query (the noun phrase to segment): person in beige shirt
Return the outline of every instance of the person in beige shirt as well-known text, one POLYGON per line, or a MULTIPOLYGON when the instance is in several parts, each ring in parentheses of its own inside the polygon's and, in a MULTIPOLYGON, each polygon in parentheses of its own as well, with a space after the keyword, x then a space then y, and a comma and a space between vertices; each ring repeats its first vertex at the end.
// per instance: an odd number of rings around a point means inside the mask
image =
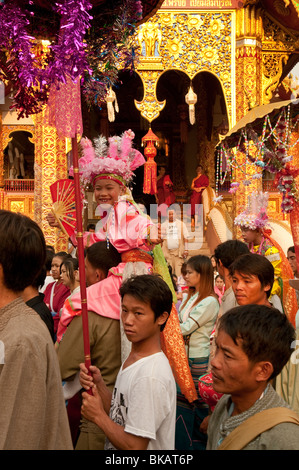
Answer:
POLYGON ((280 372, 289 359, 292 353, 292 344, 295 338, 295 330, 285 315, 281 314, 279 310, 269 306, 252 304, 237 307, 227 312, 221 317, 216 338, 217 351, 211 363, 212 367, 213 388, 219 393, 223 393, 222 397, 218 402, 210 419, 208 427, 208 439, 207 450, 299 450, 299 417, 296 413, 289 409, 289 405, 276 393, 271 384, 273 380, 280 372), (268 416, 262 421, 257 421, 262 414, 268 416), (254 424, 250 425, 251 419, 255 420, 254 424), (240 428, 244 424, 244 429, 240 428), (275 416, 279 418, 274 420, 275 416))
POLYGON ((0 450, 73 450, 63 393, 58 361, 53 342, 47 327, 39 315, 25 303, 21 296, 24 289, 32 283, 42 269, 46 258, 46 248, 43 234, 37 223, 25 216, 0 209, 0 398, 1 402, 0 425, 0 450))

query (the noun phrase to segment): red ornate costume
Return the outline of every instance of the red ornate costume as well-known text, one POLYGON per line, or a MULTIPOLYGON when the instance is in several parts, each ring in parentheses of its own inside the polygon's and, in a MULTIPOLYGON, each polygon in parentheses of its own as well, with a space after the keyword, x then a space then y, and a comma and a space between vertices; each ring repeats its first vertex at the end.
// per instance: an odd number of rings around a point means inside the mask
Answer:
POLYGON ((201 188, 205 188, 210 185, 209 184, 209 178, 205 175, 203 174, 199 174, 196 178, 193 179, 191 187, 192 191, 190 199, 191 209, 191 216, 195 216, 195 206, 196 204, 200 204, 202 203, 202 199, 201 195, 203 190, 198 191, 195 189, 201 188))
POLYGON ((169 176, 170 175, 164 175, 164 176, 158 179, 157 180, 157 191, 158 203, 159 205, 164 203, 168 205, 169 206, 174 203, 175 203, 175 195, 173 192, 173 184, 169 176))

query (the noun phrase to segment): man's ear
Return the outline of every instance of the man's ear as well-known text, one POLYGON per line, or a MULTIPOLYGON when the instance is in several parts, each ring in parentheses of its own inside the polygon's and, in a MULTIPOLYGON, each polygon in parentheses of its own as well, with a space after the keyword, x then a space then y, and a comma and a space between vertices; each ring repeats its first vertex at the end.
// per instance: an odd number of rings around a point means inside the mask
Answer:
POLYGON ((263 382, 268 381, 272 374, 274 370, 272 363, 268 361, 260 361, 260 362, 256 364, 256 380, 259 382, 263 382))
POLYGON ((166 312, 164 312, 158 317, 157 321, 158 325, 162 326, 167 320, 169 316, 169 313, 165 311, 166 312))
POLYGON ((266 292, 270 290, 271 290, 271 286, 269 283, 264 286, 264 291, 266 292))

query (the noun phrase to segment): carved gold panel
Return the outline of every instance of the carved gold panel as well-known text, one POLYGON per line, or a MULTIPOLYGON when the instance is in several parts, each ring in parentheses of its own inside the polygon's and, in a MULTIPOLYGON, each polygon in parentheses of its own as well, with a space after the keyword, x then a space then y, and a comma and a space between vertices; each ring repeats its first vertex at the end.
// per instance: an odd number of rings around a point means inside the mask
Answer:
POLYGON ((34 219, 34 217, 33 196, 23 195, 15 195, 11 196, 7 194, 5 195, 4 196, 4 209, 14 212, 18 212, 23 214, 33 219, 34 219))
POLYGON ((9 205, 9 210, 13 212, 17 212, 24 213, 25 211, 25 201, 23 200, 10 200, 8 201, 9 205))
POLYGON ((161 73, 157 71, 149 71, 143 70, 138 72, 142 80, 144 88, 144 96, 142 101, 135 100, 135 104, 136 108, 140 111, 141 115, 151 123, 155 119, 157 118, 165 106, 166 100, 162 102, 158 101, 156 95, 156 86, 161 73))
POLYGON ((5 149, 8 144, 12 139, 13 137, 11 134, 14 132, 21 131, 25 131, 29 132, 32 136, 33 137, 28 137, 28 140, 33 143, 35 143, 35 130, 34 126, 30 125, 3 125, 2 128, 2 135, 3 149, 5 149))
POLYGON ((263 76, 262 80, 263 92, 263 104, 269 103, 272 97, 274 91, 278 85, 281 77, 284 65, 288 62, 288 54, 282 53, 278 53, 270 52, 263 54, 263 76))
POLYGON ((262 92, 263 102, 262 104, 266 104, 271 100, 273 93, 278 85, 279 84, 283 69, 288 60, 290 55, 298 49, 298 39, 290 32, 284 29, 273 21, 265 13, 263 16, 263 34, 262 39, 263 61, 262 92))
POLYGON ((68 177, 67 176, 66 140, 58 138, 56 129, 50 126, 46 125, 44 112, 34 115, 35 130, 36 134, 35 157, 35 181, 34 208, 35 220, 41 227, 45 236, 47 244, 53 245, 57 251, 65 251, 67 248, 67 240, 65 235, 59 230, 51 228, 45 218, 51 209, 52 201, 50 190, 50 185, 57 180, 68 177))
POLYGON ((4 187, 4 151, 8 144, 13 138, 12 133, 19 131, 26 131, 30 133, 32 137, 28 137, 29 141, 33 143, 35 142, 35 133, 34 126, 30 125, 3 125, 1 121, 1 135, 0 158, 0 187, 4 187))
POLYGON ((140 102, 135 102, 136 107, 147 120, 151 121, 157 118, 165 105, 165 102, 158 102, 155 89, 159 78, 164 71, 173 69, 180 70, 186 73, 191 81, 199 72, 207 71, 218 77, 222 86, 230 118, 234 107, 234 83, 233 77, 235 56, 234 50, 235 44, 235 12, 229 10, 221 11, 213 10, 207 11, 193 10, 186 12, 170 10, 159 10, 150 20, 139 27, 134 37, 134 44, 139 49, 138 61, 136 68, 144 83, 144 99, 140 102))

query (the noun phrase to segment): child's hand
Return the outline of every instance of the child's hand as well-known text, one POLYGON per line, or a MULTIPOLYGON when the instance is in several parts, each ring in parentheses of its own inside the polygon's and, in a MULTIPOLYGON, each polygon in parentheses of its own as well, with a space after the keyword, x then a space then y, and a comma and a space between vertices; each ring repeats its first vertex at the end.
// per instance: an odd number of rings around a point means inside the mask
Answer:
POLYGON ((47 214, 46 219, 51 227, 59 227, 59 223, 57 221, 53 213, 51 212, 47 214))

